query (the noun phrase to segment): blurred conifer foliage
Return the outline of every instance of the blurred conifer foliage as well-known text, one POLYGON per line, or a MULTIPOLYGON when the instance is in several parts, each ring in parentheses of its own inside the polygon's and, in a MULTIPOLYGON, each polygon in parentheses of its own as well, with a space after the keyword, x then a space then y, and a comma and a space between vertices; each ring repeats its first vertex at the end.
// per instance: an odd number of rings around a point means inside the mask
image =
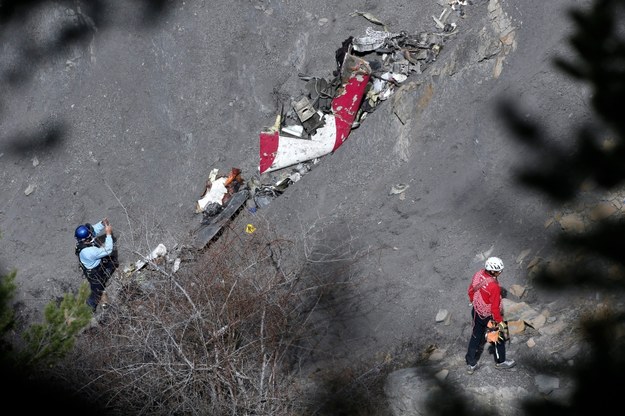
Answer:
MULTIPOLYGON (((67 59, 74 47, 85 47, 95 33, 114 28, 134 30, 138 27, 154 25, 176 4, 178 0, 138 0, 132 1, 100 0, 0 0, 0 92, 0 126, 6 115, 6 109, 11 105, 7 98, 29 82, 39 69, 58 59, 67 59), (47 31, 36 31, 36 36, 27 29, 37 28, 37 24, 45 20, 47 31), (133 16, 132 26, 117 17, 129 15, 133 16)), ((36 378, 23 361, 40 360, 45 354, 46 359, 63 354, 71 343, 76 331, 85 324, 86 315, 81 312, 66 326, 51 324, 66 320, 67 303, 76 300, 70 295, 66 295, 60 305, 49 304, 46 310, 45 324, 34 325, 28 332, 29 349, 38 340, 48 340, 38 348, 38 355, 21 356, 8 340, 15 323, 15 315, 11 305, 14 292, 16 288, 14 281, 17 271, 0 274, 0 372, 8 404, 19 407, 22 413, 61 411, 65 414, 80 414, 105 415, 102 405, 90 402, 77 395, 69 388, 57 382, 52 383, 36 378), (71 334, 61 334, 57 329, 70 330, 71 334), (17 402, 18 396, 28 398, 17 402)), ((49 121, 44 119, 39 130, 12 132, 10 138, 5 131, 0 131, 0 153, 21 155, 36 149, 55 149, 62 143, 66 126, 62 120, 49 121)))
MULTIPOLYGON (((502 114, 518 140, 535 152, 535 158, 517 175, 520 182, 536 190, 552 201, 564 205, 592 197, 600 200, 603 193, 614 192, 622 188, 625 177, 625 119, 622 106, 625 101, 625 2, 621 0, 593 0, 587 7, 571 9, 570 16, 576 28, 569 42, 576 52, 573 60, 557 59, 554 63, 557 68, 591 89, 593 118, 581 126, 572 127, 572 131, 558 133, 567 137, 567 142, 551 136, 539 125, 528 122, 512 102, 505 102, 501 107, 502 114)), ((623 290, 625 285, 625 252, 622 248, 625 237, 625 223, 622 209, 581 233, 561 233, 554 242, 563 254, 560 259, 547 261, 535 281, 549 289, 558 290, 579 289, 601 294, 608 307, 601 313, 581 319, 580 324, 590 347, 587 355, 572 366, 564 363, 558 368, 542 368, 557 374, 569 373, 576 381, 575 391, 567 401, 557 401, 546 397, 525 402, 524 408, 527 415, 581 415, 611 413, 620 407, 620 400, 625 392, 625 319, 623 290)), ((37 66, 66 52, 68 47, 86 42, 92 34, 117 23, 110 18, 117 2, 100 0, 58 0, 54 2, 41 0, 0 0, 0 43, 6 48, 12 44, 12 58, 0 66, 0 90, 15 88, 29 80, 37 66), (63 19, 51 37, 32 44, 29 38, 20 36, 19 30, 32 16, 50 3, 61 4, 73 11, 71 19, 63 19)), ((4 361, 1 375, 8 383, 7 398, 22 390, 38 400, 22 410, 34 410, 37 404, 48 410, 65 410, 65 414, 73 414, 59 387, 35 383, 21 370, 4 361)), ((451 387, 439 395, 431 395, 431 415, 477 415, 451 387)), ((13 140, 13 150, 22 152, 35 145, 54 145, 62 138, 62 129, 58 126, 13 140)), ((175 2, 163 0, 138 0, 134 2, 123 2, 126 8, 130 4, 142 11, 146 23, 154 21, 175 2)), ((76 407, 93 414, 100 413, 94 405, 75 401, 76 407)), ((2 328, 7 330, 12 326, 3 319, 2 328)), ((3 107, 10 104, 0 102, 0 121, 3 107)), ((4 311, 2 317, 11 317, 10 311, 4 311)), ((9 277, 5 282, 9 288, 13 280, 9 277)))
MULTIPOLYGON (((570 131, 559 131, 557 137, 548 134, 546 127, 529 121, 514 101, 502 100, 499 109, 515 139, 532 151, 534 156, 514 175, 520 183, 538 192, 551 202, 564 209, 574 206, 591 207, 603 201, 614 200, 614 195, 623 196, 625 176, 625 118, 622 113, 625 100, 625 2, 621 0, 594 0, 568 10, 575 29, 569 40, 574 53, 571 59, 555 58, 554 67, 591 90, 591 114, 581 125, 571 126, 570 131)), ((566 399, 547 396, 523 401, 523 414, 530 416, 569 416, 607 413, 620 408, 620 400, 625 393, 625 256, 623 245, 625 238, 625 201, 620 200, 620 209, 581 232, 558 231, 553 242, 556 254, 543 262, 533 277, 535 283, 543 289, 570 293, 574 291, 587 294, 603 307, 585 316, 580 316, 579 325, 583 353, 572 363, 532 363, 538 373, 572 378, 575 390, 566 399)), ((477 414, 455 386, 443 386, 441 392, 428 399, 429 414, 440 416, 463 415, 497 415, 495 409, 485 409, 477 414)))
MULTIPOLYGON (((537 190, 551 200, 566 207, 579 201, 589 206, 607 199, 609 195, 622 191, 625 178, 625 120, 621 108, 625 95, 625 2, 617 0, 596 0, 588 10, 575 9, 569 13, 577 28, 569 41, 578 55, 574 60, 555 59, 555 66, 591 89, 593 118, 567 132, 558 132, 566 138, 561 148, 554 144, 563 141, 547 135, 538 125, 525 121, 511 102, 506 102, 502 108, 503 115, 519 140, 535 152, 535 159, 517 176, 522 183, 537 190)), ((558 245, 577 256, 576 261, 546 269, 541 276, 540 282, 546 285, 581 287, 622 291, 624 287, 625 254, 621 248, 625 230, 622 208, 582 233, 562 233, 557 240, 558 245)))
POLYGON ((620 406, 618 400, 625 392, 625 299, 622 292, 625 287, 625 252, 622 248, 625 238, 624 203, 622 199, 625 179, 625 121, 622 106, 625 101, 625 3, 621 0, 595 0, 586 8, 571 9, 570 17, 574 23, 574 31, 569 40, 575 55, 569 59, 557 58, 554 63, 557 69, 590 88, 592 117, 580 126, 572 126, 571 131, 558 132, 565 140, 547 135, 544 129, 523 119, 511 101, 502 106, 504 116, 518 140, 533 150, 536 155, 518 175, 520 182, 538 191, 551 201, 563 207, 578 206, 592 207, 620 195, 620 209, 579 232, 560 231, 553 243, 559 254, 544 263, 535 281, 545 289, 565 291, 584 291, 595 296, 596 302, 605 305, 604 309, 579 319, 585 341, 590 345, 589 354, 572 367, 564 363, 561 368, 550 371, 572 372, 575 380, 575 392, 566 404, 548 398, 526 403, 527 415, 584 415, 601 413, 620 406), (562 148, 553 144, 563 142, 562 148))

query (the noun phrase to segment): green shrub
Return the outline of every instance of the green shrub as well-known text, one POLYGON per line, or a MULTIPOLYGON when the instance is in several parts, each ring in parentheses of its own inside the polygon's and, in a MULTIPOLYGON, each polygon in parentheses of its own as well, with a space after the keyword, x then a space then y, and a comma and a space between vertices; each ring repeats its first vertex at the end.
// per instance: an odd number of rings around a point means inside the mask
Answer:
POLYGON ((0 276, 0 337, 2 337, 12 328, 14 321, 14 311, 12 307, 10 307, 10 300, 13 298, 16 286, 14 282, 16 275, 16 271, 12 271, 8 275, 0 276))
POLYGON ((29 365, 52 365, 64 356, 73 348, 76 335, 92 320, 92 312, 85 302, 89 292, 89 286, 84 281, 75 297, 72 293, 65 294, 62 300, 58 305, 54 300, 48 303, 44 311, 44 323, 33 325, 22 335, 27 344, 21 353, 23 362, 29 365))

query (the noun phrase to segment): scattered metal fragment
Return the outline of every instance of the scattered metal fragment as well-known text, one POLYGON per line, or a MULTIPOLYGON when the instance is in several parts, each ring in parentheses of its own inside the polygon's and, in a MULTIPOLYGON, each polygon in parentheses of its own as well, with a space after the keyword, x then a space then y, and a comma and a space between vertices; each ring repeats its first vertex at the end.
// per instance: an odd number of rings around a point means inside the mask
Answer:
POLYGON ((202 227, 196 232, 196 239, 194 244, 196 248, 201 249, 219 236, 224 226, 242 209, 249 197, 250 193, 248 189, 244 188, 234 194, 231 199, 229 199, 222 210, 217 213, 217 215, 207 218, 205 217, 202 223, 202 227))
POLYGON ((35 189, 35 185, 31 184, 29 184, 25 190, 24 193, 27 197, 28 196, 33 193, 35 189))
POLYGON ((373 23, 379 25, 383 26, 384 30, 387 31, 387 27, 386 24, 381 21, 376 17, 373 15, 369 13, 365 12, 354 11, 354 12, 349 15, 352 16, 361 16, 373 23))
POLYGON ((441 30, 444 29, 445 25, 439 19, 434 16, 432 16, 432 17, 436 24, 441 30))
POLYGON ((396 184, 392 186, 390 192, 389 190, 389 195, 400 194, 404 192, 405 190, 409 188, 409 185, 401 183, 400 184, 396 184))
POLYGON ((176 258, 172 267, 172 273, 176 273, 179 269, 180 268, 181 260, 180 258, 176 258))
POLYGON ((365 31, 366 35, 358 38, 354 38, 352 42, 352 46, 355 51, 362 52, 370 52, 382 47, 389 38, 395 38, 401 35, 397 33, 395 34, 387 31, 377 31, 370 27, 367 27, 365 31))

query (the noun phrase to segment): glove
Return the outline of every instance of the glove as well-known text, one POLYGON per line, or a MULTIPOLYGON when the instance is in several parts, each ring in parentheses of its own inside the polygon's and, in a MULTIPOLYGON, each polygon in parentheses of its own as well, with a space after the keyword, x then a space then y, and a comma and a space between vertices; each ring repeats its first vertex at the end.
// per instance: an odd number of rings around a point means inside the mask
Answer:
POLYGON ((498 327, 496 321, 492 320, 489 320, 487 324, 487 329, 485 335, 486 341, 492 343, 497 343, 499 338, 499 334, 498 327))
POLYGON ((499 323, 491 319, 487 324, 487 331, 485 337, 487 341, 495 344, 500 342, 505 341, 505 336, 506 332, 507 324, 503 321, 499 323))
POLYGON ((488 342, 493 343, 498 343, 500 339, 500 335, 499 331, 495 330, 489 330, 491 331, 487 331, 485 337, 488 342))

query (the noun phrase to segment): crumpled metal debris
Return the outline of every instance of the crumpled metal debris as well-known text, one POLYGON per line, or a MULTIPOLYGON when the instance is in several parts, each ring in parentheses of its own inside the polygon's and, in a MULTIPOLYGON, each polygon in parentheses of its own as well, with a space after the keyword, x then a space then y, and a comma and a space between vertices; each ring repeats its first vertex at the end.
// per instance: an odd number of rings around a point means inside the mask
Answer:
POLYGON ((366 35, 358 38, 354 38, 352 42, 352 46, 355 51, 362 52, 369 52, 379 48, 383 46, 388 38, 393 38, 399 36, 399 33, 392 33, 385 31, 377 31, 370 27, 367 27, 365 31, 366 35))
POLYGON ((387 27, 386 24, 381 21, 376 17, 370 13, 366 12, 363 12, 355 11, 350 14, 350 16, 361 16, 368 20, 369 21, 375 24, 383 26, 384 30, 387 31, 387 27))
POLYGON ((361 36, 349 36, 335 52, 338 67, 333 73, 335 77, 330 80, 299 74, 300 78, 307 82, 306 87, 307 93, 292 101, 291 110, 286 113, 280 123, 285 126, 286 133, 293 137, 307 139, 313 136, 322 123, 322 114, 331 112, 332 99, 339 93, 341 68, 345 56, 355 51, 369 63, 372 69, 370 84, 352 127, 357 128, 364 119, 367 113, 372 112, 379 103, 388 99, 396 90, 413 73, 421 74, 427 69, 427 65, 435 62, 447 38, 457 31, 457 23, 451 19, 452 12, 465 6, 469 2, 453 0, 448 2, 439 16, 432 16, 438 31, 423 31, 410 34, 406 31, 390 32, 384 23, 371 14, 357 11, 353 12, 350 16, 361 16, 373 23, 383 26, 385 30, 376 30, 370 26, 365 29, 365 34, 361 36), (298 125, 303 126, 302 130, 296 129, 298 125))
POLYGON ((262 209, 271 203, 271 201, 281 195, 289 186, 298 181, 307 173, 312 170, 312 166, 318 163, 320 159, 316 159, 311 161, 300 163, 293 168, 290 173, 284 173, 281 178, 277 180, 274 184, 260 184, 257 178, 253 178, 247 183, 253 196, 252 197, 257 208, 262 209))
POLYGON ((466 6, 472 3, 471 2, 467 0, 453 0, 449 2, 452 10, 456 11, 457 14, 461 17, 465 17, 465 6, 466 6))
MULTIPOLYGON (((350 16, 361 16, 377 25, 383 26, 383 31, 367 27, 363 36, 349 36, 335 52, 337 67, 333 72, 334 78, 327 80, 299 73, 299 78, 306 82, 306 92, 297 99, 291 98, 291 109, 283 114, 282 105, 273 128, 261 133, 261 139, 280 149, 281 138, 292 149, 301 138, 304 144, 314 137, 319 127, 323 130, 326 126, 318 127, 319 120, 324 120, 324 114, 332 113, 334 100, 342 94, 341 89, 344 84, 341 78, 342 73, 354 74, 343 69, 352 68, 346 58, 351 56, 369 67, 367 85, 355 117, 350 117, 351 129, 357 128, 369 113, 373 112, 379 104, 393 95, 412 74, 420 74, 427 70, 428 65, 436 61, 446 41, 457 32, 457 16, 464 17, 464 8, 472 1, 458 0, 440 0, 439 4, 444 8, 439 16, 432 16, 434 23, 432 30, 409 33, 405 31, 390 32, 383 22, 369 13, 354 11, 350 16)), ((305 172, 293 173, 271 185, 256 185, 252 191, 254 202, 258 208, 268 205, 272 199, 280 195, 286 187, 298 180, 305 172)), ((261 149, 261 160, 260 173, 267 172, 266 160, 268 156, 278 154, 273 150, 264 154, 261 149)), ((390 193, 403 193, 405 188, 400 191, 399 187, 390 193)))
POLYGON ((389 190, 389 195, 400 194, 404 192, 409 186, 410 185, 399 183, 401 184, 396 184, 392 186, 390 192, 389 190))

